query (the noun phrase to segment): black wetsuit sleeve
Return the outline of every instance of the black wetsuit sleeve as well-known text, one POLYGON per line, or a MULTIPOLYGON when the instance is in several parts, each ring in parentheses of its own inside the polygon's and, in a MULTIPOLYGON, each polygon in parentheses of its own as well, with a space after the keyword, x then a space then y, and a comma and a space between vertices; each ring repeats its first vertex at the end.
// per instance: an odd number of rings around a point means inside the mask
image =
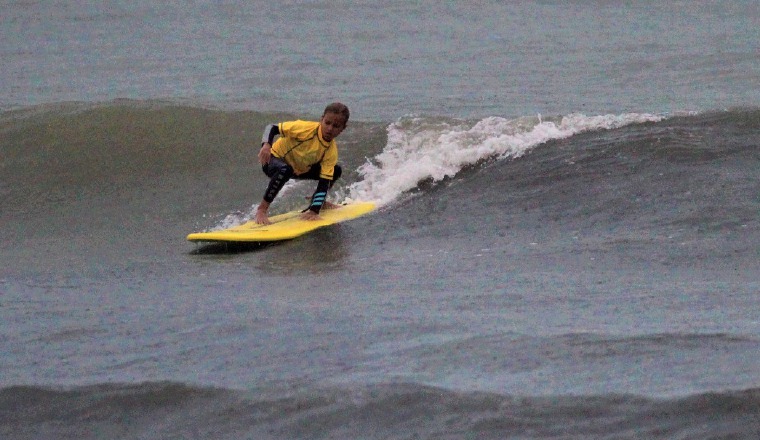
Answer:
POLYGON ((275 136, 279 135, 280 133, 279 129, 278 124, 269 124, 265 129, 262 138, 262 145, 266 143, 272 144, 274 140, 275 136))
POLYGON ((311 204, 308 209, 318 214, 324 203, 325 203, 327 192, 330 186, 330 180, 322 178, 320 178, 318 182, 317 188, 314 193, 311 200, 311 204))

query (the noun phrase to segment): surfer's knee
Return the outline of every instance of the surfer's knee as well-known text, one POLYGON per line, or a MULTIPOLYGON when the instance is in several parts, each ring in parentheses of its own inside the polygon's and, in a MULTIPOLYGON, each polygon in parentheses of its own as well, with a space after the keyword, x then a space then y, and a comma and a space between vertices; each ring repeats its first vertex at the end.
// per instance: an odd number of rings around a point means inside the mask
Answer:
POLYGON ((264 172, 268 177, 273 178, 277 177, 286 179, 285 180, 289 179, 293 176, 294 172, 293 168, 284 161, 276 157, 272 157, 269 162, 262 167, 264 172))
POLYGON ((282 165, 277 167, 276 169, 275 176, 272 177, 278 177, 282 179, 287 180, 294 176, 294 171, 292 167, 289 165, 283 163, 282 165))

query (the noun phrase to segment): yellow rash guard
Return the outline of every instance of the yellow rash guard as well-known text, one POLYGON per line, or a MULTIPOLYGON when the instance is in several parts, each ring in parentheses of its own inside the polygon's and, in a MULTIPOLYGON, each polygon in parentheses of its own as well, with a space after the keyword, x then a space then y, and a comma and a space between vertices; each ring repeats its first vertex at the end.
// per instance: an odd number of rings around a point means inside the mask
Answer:
POLYGON ((312 165, 320 163, 320 179, 333 180, 334 168, 337 163, 338 157, 337 145, 335 141, 327 142, 323 140, 319 122, 296 120, 298 121, 281 122, 277 126, 280 136, 272 146, 272 154, 283 160, 292 167, 296 175, 306 173, 312 165))

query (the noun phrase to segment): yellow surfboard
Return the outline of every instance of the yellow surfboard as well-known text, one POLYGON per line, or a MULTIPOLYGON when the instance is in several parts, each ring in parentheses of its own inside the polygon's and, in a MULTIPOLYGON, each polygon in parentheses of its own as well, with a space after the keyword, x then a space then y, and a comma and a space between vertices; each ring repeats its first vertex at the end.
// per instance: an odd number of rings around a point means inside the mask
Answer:
POLYGON ((299 217, 301 211, 294 211, 270 217, 271 225, 261 225, 251 221, 228 229, 216 231, 192 233, 187 236, 187 240, 195 242, 255 242, 276 241, 292 239, 322 227, 359 217, 374 210, 376 205, 372 202, 358 202, 338 206, 340 207, 333 209, 322 209, 319 215, 321 220, 304 220, 299 217))

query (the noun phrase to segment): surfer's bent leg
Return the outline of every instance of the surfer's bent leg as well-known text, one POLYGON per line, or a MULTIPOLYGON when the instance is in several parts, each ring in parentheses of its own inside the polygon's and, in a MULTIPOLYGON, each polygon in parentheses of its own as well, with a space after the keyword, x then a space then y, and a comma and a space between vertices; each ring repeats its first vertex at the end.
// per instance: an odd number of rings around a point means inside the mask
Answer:
POLYGON ((268 163, 262 166, 262 169, 267 176, 271 178, 265 193, 264 198, 266 202, 271 203, 285 184, 293 175, 293 171, 292 167, 279 158, 273 156, 268 163))
POLYGON ((341 166, 336 164, 334 167, 333 178, 331 182, 330 183, 330 189, 334 184, 340 177, 342 173, 342 169, 341 166))
MULTIPOLYGON (((304 179, 313 180, 320 180, 320 176, 321 168, 319 164, 315 164, 305 173, 298 176, 292 177, 298 180, 304 179)), ((334 184, 340 177, 342 173, 342 169, 341 166, 336 164, 334 167, 333 178, 329 184, 330 189, 334 184)))

